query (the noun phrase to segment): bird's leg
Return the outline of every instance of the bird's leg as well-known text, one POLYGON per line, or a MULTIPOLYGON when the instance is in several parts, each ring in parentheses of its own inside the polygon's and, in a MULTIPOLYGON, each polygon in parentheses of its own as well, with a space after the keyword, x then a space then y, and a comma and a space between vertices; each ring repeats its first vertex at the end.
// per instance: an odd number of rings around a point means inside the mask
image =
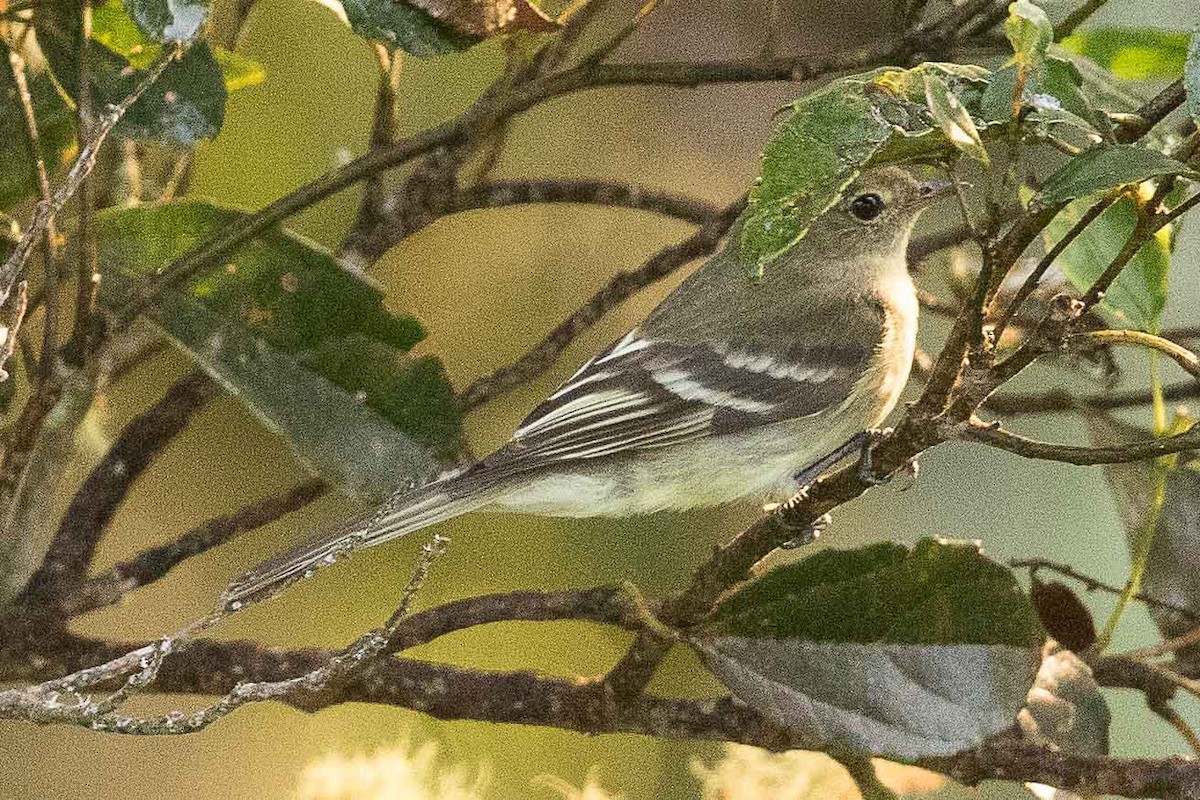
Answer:
POLYGON ((801 489, 807 489, 828 469, 843 459, 857 452, 859 456, 858 469, 858 476, 861 481, 869 485, 876 485, 886 482, 888 478, 878 478, 874 475, 871 448, 875 443, 891 434, 891 428, 884 429, 866 429, 855 434, 843 444, 795 474, 794 479, 801 489))
POLYGON ((854 438, 862 437, 859 441, 860 455, 857 470, 860 481, 870 486, 886 483, 891 479, 890 475, 881 478, 875 476, 871 451, 872 446, 892 433, 891 427, 883 429, 868 429, 858 434, 854 438))

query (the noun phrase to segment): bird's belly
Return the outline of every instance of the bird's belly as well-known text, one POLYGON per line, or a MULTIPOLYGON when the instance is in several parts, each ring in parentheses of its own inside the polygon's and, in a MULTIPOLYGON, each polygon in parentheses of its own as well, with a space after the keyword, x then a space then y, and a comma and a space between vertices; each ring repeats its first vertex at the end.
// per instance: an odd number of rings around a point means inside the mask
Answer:
POLYGON ((629 458, 592 465, 577 462, 573 470, 549 474, 503 493, 492 505, 505 510, 554 516, 617 516, 718 505, 745 497, 766 500, 782 499, 795 491, 794 474, 849 439, 857 430, 846 430, 824 414, 725 437, 703 439, 656 450, 644 450, 629 458))

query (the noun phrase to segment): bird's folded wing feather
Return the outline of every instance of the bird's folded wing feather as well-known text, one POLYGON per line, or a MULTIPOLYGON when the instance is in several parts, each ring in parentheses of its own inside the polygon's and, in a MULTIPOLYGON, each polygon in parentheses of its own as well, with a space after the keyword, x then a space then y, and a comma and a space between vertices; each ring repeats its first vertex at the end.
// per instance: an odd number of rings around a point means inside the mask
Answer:
POLYGON ((817 347, 794 343, 772 348, 736 341, 718 344, 686 344, 645 337, 635 330, 590 361, 526 418, 508 445, 491 458, 515 470, 551 462, 595 458, 627 451, 662 447, 702 437, 726 434, 771 423, 814 415, 846 401, 871 356, 872 344, 824 343, 817 347))

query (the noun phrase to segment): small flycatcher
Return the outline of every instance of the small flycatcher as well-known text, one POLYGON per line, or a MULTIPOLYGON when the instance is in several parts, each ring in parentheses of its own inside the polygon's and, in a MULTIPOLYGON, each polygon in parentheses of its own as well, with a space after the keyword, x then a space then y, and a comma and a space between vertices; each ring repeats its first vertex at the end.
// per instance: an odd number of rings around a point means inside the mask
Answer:
POLYGON ((747 496, 783 498, 797 491, 797 475, 849 440, 879 425, 893 408, 906 384, 914 351, 919 307, 905 261, 909 237, 918 216, 943 185, 919 182, 903 169, 885 166, 862 174, 796 245, 772 262, 761 280, 752 280, 737 258, 736 237, 678 287, 640 325, 585 364, 527 417, 507 444, 472 467, 445 475, 418 489, 398 492, 376 511, 260 565, 230 587, 224 598, 230 604, 297 576, 344 553, 378 544, 479 508, 561 516, 628 515, 719 504, 747 496))

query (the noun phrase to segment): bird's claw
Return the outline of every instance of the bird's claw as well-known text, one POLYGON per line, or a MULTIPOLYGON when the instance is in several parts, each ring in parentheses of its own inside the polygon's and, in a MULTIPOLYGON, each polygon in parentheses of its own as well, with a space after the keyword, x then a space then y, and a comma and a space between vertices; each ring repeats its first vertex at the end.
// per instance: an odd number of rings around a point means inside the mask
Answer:
POLYGON ((809 544, 816 540, 832 522, 830 515, 827 513, 822 515, 811 523, 798 529, 797 535, 779 546, 783 549, 796 549, 809 544))

